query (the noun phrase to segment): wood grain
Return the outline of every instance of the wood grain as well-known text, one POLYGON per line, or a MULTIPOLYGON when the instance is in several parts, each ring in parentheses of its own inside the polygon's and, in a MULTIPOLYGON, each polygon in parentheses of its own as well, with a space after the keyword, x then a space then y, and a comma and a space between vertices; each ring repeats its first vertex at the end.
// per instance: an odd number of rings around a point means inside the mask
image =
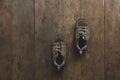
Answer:
POLYGON ((10 27, 12 22, 11 21, 12 18, 11 5, 9 0, 0 0, 0 80, 9 80, 11 76, 11 60, 10 62, 11 58, 11 49, 12 51, 11 47, 12 45, 11 38, 11 27, 10 27))
POLYGON ((100 1, 92 0, 82 0, 82 18, 88 21, 88 27, 90 31, 90 37, 88 45, 88 49, 86 53, 82 57, 82 79, 80 80, 104 80, 104 0, 98 0, 100 1))
POLYGON ((37 72, 36 78, 38 79, 42 79, 44 80, 49 79, 72 80, 87 80, 98 79, 103 80, 104 78, 104 8, 103 1, 96 2, 95 0, 89 1, 87 0, 83 1, 75 0, 74 2, 70 0, 64 1, 66 0, 56 0, 58 1, 51 0, 53 1, 43 0, 45 1, 36 0, 36 24, 36 50, 36 62, 37 68, 36 66, 37 72), (50 55, 51 57, 51 51, 50 47, 51 43, 56 35, 54 34, 60 34, 58 33, 60 28, 60 30, 65 38, 65 39, 67 46, 67 63, 63 72, 63 76, 61 75, 56 75, 56 74, 52 72, 51 60, 50 55), (88 20, 91 34, 92 35, 89 43, 89 47, 87 53, 81 57, 74 54, 77 54, 74 48, 74 32, 75 24, 77 20, 77 19, 82 18, 88 20), (95 12, 94 10, 94 6, 95 7, 97 8, 95 12), (96 48, 97 50, 97 51, 95 50, 96 48), (42 74, 39 73, 43 72, 42 73, 42 74))
POLYGON ((73 0, 17 0, 0 0, 0 80, 119 80, 120 78, 120 47, 120 35, 119 37, 120 31, 120 26, 119 28, 120 20, 120 0, 73 0), (51 56, 52 54, 51 50, 52 48, 52 44, 58 34, 64 35, 65 41, 67 48, 67 55, 66 64, 64 68, 61 72, 57 72, 54 68, 52 64, 52 60, 51 56), (74 35, 75 25, 76 21, 81 18, 88 21, 88 27, 90 31, 90 38, 88 44, 87 52, 84 55, 78 56, 75 47, 75 33, 74 35))
POLYGON ((10 4, 12 4, 12 10, 14 11, 14 15, 12 19, 12 27, 11 25, 12 33, 12 43, 13 41, 12 48, 12 68, 13 66, 12 71, 12 80, 35 80, 35 60, 34 62, 35 58, 35 42, 34 35, 35 37, 34 32, 34 0, 17 0, 10 4))
POLYGON ((120 31, 120 25, 119 27, 120 23, 120 0, 105 0, 105 80, 120 80, 120 35, 119 37, 120 31))
POLYGON ((59 24, 60 20, 59 15, 59 5, 62 5, 60 4, 59 4, 59 0, 35 0, 35 41, 36 45, 35 49, 36 55, 36 80, 41 80, 39 79, 46 80, 62 80, 62 73, 57 72, 54 68, 52 64, 52 59, 51 57, 52 53, 51 51, 52 47, 52 43, 55 39, 56 35, 57 36, 59 29, 59 24))
POLYGON ((75 33, 75 26, 76 22, 80 17, 81 19, 81 8, 82 10, 81 5, 81 0, 73 0, 75 1, 71 0, 66 0, 68 1, 64 0, 62 0, 60 1, 64 4, 63 5, 64 10, 62 11, 63 13, 63 17, 62 15, 63 21, 63 26, 64 26, 63 30, 63 34, 64 34, 67 46, 67 59, 66 63, 67 61, 66 67, 64 71, 63 80, 81 80, 82 78, 81 73, 82 75, 81 70, 81 65, 82 67, 81 62, 83 61, 81 61, 82 59, 81 58, 76 51, 75 46, 75 36, 74 31, 75 33))

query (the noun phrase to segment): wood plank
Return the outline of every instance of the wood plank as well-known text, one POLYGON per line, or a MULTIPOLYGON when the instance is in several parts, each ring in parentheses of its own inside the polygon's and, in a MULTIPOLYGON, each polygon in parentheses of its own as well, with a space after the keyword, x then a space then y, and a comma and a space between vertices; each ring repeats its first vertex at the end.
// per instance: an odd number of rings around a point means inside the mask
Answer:
POLYGON ((82 8, 81 5, 82 1, 81 3, 82 0, 73 0, 75 1, 71 0, 61 0, 61 3, 63 3, 63 7, 61 7, 65 9, 62 11, 63 15, 64 16, 60 16, 63 18, 63 24, 64 28, 62 30, 65 37, 66 42, 67 46, 67 54, 66 67, 64 71, 63 80, 81 80, 82 78, 81 73, 82 75, 81 70, 81 66, 82 66, 81 64, 82 60, 81 58, 76 51, 75 46, 75 33, 74 35, 75 31, 73 30, 75 30, 75 26, 76 22, 80 17, 81 19, 81 12, 82 8))
POLYGON ((90 30, 90 37, 88 45, 88 49, 86 53, 82 57, 82 79, 80 80, 104 80, 104 0, 82 0, 82 18, 88 21, 88 26, 90 30))
POLYGON ((13 42, 12 47, 13 45, 12 50, 12 68, 13 66, 12 71, 12 80, 35 80, 35 60, 34 62, 35 54, 35 42, 34 35, 35 37, 34 32, 34 0, 16 0, 12 3, 12 10, 14 11, 13 14, 14 14, 12 19, 12 28, 11 26, 12 32, 12 44, 13 42))
POLYGON ((55 39, 56 35, 60 33, 58 33, 59 29, 60 25, 59 27, 60 20, 59 15, 60 11, 59 7, 61 4, 60 5, 59 0, 35 0, 35 27, 36 25, 35 30, 36 35, 35 35, 36 51, 35 49, 36 55, 36 80, 41 80, 39 79, 46 80, 62 80, 62 73, 59 73, 53 68, 51 55, 52 53, 51 51, 52 47, 52 43, 55 39))
POLYGON ((11 60, 10 62, 11 58, 11 48, 12 44, 11 39, 11 27, 10 29, 11 25, 12 14, 11 9, 11 5, 9 0, 0 0, 0 80, 10 80, 11 74, 11 60))
POLYGON ((119 27, 120 23, 120 0, 105 0, 105 80, 120 80, 120 35, 119 37, 120 33, 120 25, 119 27))

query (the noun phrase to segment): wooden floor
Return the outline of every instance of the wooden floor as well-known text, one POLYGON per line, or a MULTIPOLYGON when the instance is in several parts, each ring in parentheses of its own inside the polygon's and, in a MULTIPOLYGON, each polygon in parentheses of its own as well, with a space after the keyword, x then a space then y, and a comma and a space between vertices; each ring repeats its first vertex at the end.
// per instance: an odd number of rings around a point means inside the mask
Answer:
POLYGON ((120 25, 120 0, 0 0, 0 80, 120 80, 120 25), (80 18, 88 21, 88 26, 90 30, 90 38, 87 51, 85 55, 79 56, 75 55, 77 54, 74 48, 74 30, 76 21, 80 18), (51 57, 51 45, 55 38, 57 34, 61 34, 64 36, 67 47, 67 58, 65 67, 63 71, 59 73, 53 68, 51 57))

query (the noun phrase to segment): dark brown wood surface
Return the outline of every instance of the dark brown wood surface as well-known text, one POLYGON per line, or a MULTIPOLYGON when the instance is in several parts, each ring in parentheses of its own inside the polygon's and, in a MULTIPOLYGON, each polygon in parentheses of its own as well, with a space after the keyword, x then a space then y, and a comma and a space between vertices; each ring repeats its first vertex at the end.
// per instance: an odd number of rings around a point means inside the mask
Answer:
POLYGON ((9 80, 11 76, 11 52, 12 48, 10 47, 12 47, 11 36, 11 27, 9 26, 13 25, 10 23, 12 23, 11 18, 12 18, 11 5, 9 0, 1 0, 0 3, 0 80, 9 80))
MULTIPOLYGON (((12 46, 12 53, 11 51, 12 57, 11 61, 12 71, 11 76, 11 80, 34 80, 35 78, 35 44, 34 27, 34 0, 14 0, 10 2, 11 6, 12 15, 11 22, 12 20, 12 24, 13 25, 9 26, 12 31, 11 34, 12 34, 11 39, 12 39, 12 43, 11 48, 12 46)), ((9 78, 8 80, 10 80, 9 78)))
POLYGON ((120 0, 105 0, 105 80, 120 80, 120 0))
POLYGON ((36 27, 37 34, 36 39, 37 44, 36 44, 38 49, 37 51, 38 59, 36 58, 38 61, 37 66, 38 64, 41 65, 37 68, 41 68, 38 70, 38 77, 44 79, 44 80, 48 79, 52 79, 55 78, 56 75, 53 73, 51 73, 52 69, 51 68, 51 60, 50 55, 51 57, 50 46, 52 41, 56 35, 54 34, 58 34, 60 33, 54 31, 56 30, 56 31, 60 28, 62 29, 63 37, 64 35, 67 46, 67 63, 63 72, 63 76, 59 75, 59 78, 57 75, 57 79, 66 80, 87 80, 98 79, 103 80, 104 78, 104 8, 103 1, 97 1, 99 2, 93 1, 87 1, 89 0, 82 1, 76 0, 74 1, 70 0, 66 1, 64 0, 60 0, 54 1, 54 3, 51 1, 42 1, 36 0, 36 23, 37 29, 36 27), (90 30, 91 34, 90 33, 91 36, 89 44, 88 52, 84 55, 81 57, 74 54, 77 54, 75 50, 74 49, 74 31, 76 20, 79 18, 85 18, 89 23, 90 30), (94 7, 96 7, 96 10, 94 10, 94 7), (39 73, 42 71, 42 74, 39 73), (97 50, 97 51, 95 50, 96 48, 97 50), (52 17, 52 22, 51 20, 52 17), (44 61, 47 60, 46 62, 44 61), (43 77, 46 76, 48 77, 43 77))
POLYGON ((11 51, 12 57, 12 74, 11 79, 7 79, 10 80, 35 80, 35 46, 34 25, 34 0, 13 0, 15 1, 11 1, 11 3, 10 3, 12 7, 11 10, 13 14, 11 19, 12 21, 12 26, 9 26, 12 31, 12 53, 11 51))
POLYGON ((120 35, 119 37, 120 31, 120 26, 119 28, 120 18, 119 14, 120 12, 120 0, 63 0, 0 0, 0 80, 119 80, 120 78, 120 35), (62 34, 64 36, 67 48, 67 53, 66 64, 64 68, 61 72, 57 72, 52 65, 51 53, 52 44, 58 34, 62 34), (90 31, 90 39, 88 43, 88 48, 86 53, 82 56, 78 56, 75 47, 75 36, 74 31, 76 22, 79 18, 84 19, 88 21, 88 27, 90 31))
POLYGON ((88 21, 88 25, 90 33, 90 37, 88 45, 88 49, 85 55, 83 55, 82 60, 82 79, 80 80, 104 80, 104 0, 82 0, 82 18, 87 20, 88 21))
POLYGON ((41 80, 39 79, 46 80, 62 80, 62 74, 57 73, 54 69, 52 63, 52 59, 51 54, 52 56, 51 48, 52 50, 52 44, 55 39, 56 36, 59 28, 59 17, 58 19, 59 13, 59 8, 58 10, 59 5, 60 5, 58 0, 35 0, 35 43, 36 47, 35 45, 36 59, 36 80, 41 80))

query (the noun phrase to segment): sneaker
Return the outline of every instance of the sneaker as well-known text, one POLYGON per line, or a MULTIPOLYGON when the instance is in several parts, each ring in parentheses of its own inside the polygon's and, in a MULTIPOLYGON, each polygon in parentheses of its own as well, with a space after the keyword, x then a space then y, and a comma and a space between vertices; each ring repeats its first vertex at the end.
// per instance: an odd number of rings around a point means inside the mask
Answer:
POLYGON ((83 55, 84 50, 87 48, 87 44, 89 37, 89 31, 87 26, 87 22, 86 21, 81 19, 80 21, 80 18, 76 24, 76 33, 75 31, 76 35, 76 46, 79 51, 80 56, 82 53, 83 55))
POLYGON ((58 37, 57 38, 53 44, 52 50, 53 54, 53 58, 52 56, 53 60, 53 64, 57 67, 57 69, 59 72, 64 65, 65 65, 66 57, 66 45, 65 45, 63 37, 60 36, 58 37))

